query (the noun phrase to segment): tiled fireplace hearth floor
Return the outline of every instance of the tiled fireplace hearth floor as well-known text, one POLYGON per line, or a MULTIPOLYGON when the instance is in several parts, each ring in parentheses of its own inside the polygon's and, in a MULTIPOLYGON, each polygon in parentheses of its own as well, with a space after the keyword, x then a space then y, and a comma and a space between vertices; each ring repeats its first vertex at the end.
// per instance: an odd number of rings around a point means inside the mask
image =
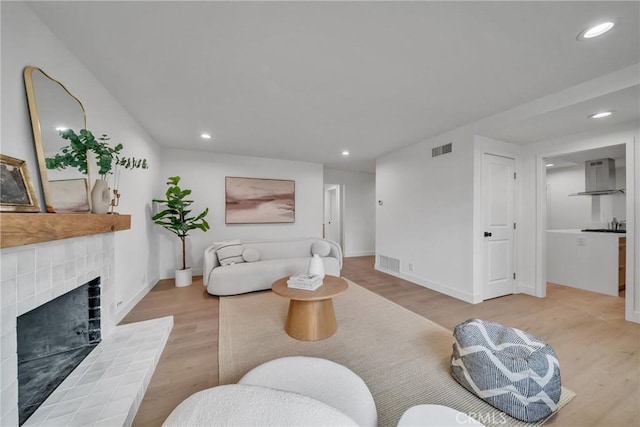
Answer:
POLYGON ((45 401, 25 423, 24 426, 130 426, 133 420, 171 331, 173 324, 172 316, 119 326, 94 349, 45 401))

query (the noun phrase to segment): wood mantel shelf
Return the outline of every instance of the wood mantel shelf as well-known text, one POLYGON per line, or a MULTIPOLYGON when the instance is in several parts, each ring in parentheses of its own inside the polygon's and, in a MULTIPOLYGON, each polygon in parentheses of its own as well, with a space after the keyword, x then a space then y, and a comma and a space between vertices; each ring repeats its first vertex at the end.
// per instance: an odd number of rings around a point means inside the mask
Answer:
POLYGON ((2 212, 0 216, 0 248, 5 248, 91 235, 130 229, 131 223, 131 215, 89 214, 27 213, 12 213, 2 212))

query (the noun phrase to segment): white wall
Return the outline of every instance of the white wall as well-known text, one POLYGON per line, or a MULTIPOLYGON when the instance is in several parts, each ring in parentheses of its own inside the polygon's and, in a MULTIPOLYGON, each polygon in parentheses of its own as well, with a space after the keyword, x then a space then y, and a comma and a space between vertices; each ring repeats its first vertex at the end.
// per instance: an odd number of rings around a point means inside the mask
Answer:
POLYGON ((122 195, 118 211, 132 215, 131 230, 115 233, 115 267, 116 301, 121 302, 118 308, 118 319, 158 280, 158 264, 156 258, 149 255, 149 243, 151 239, 149 214, 149 196, 158 182, 160 157, 158 146, 127 112, 37 17, 24 2, 1 2, 2 16, 1 113, 1 153, 26 160, 32 178, 38 194, 40 206, 44 207, 23 78, 23 69, 29 65, 41 68, 51 76, 60 81, 83 103, 87 117, 87 127, 95 134, 107 133, 114 142, 123 142, 125 155, 147 158, 151 166, 151 170, 122 172, 120 183, 122 195))
MULTIPOLYGON (((538 192, 538 182, 544 171, 543 157, 624 143, 628 146, 626 187, 629 194, 640 188, 640 175, 633 164, 640 164, 638 149, 638 122, 633 122, 605 128, 598 132, 570 136, 523 147, 474 135, 471 128, 462 128, 378 158, 376 169, 376 200, 383 200, 384 205, 376 208, 376 254, 400 259, 400 272, 398 276, 449 295, 471 302, 477 302, 481 279, 481 212, 478 196, 479 181, 477 176, 480 154, 486 151, 515 158, 518 175, 516 204, 517 208, 517 291, 540 296, 546 295, 539 285, 545 274, 540 260, 543 256, 544 238, 539 238, 538 227, 545 222, 537 211, 545 196, 544 188, 538 192), (430 154, 431 148, 451 141, 454 143, 454 153, 433 159, 430 154), (414 272, 407 271, 409 262, 414 264, 414 272)), ((627 319, 640 320, 640 299, 637 290, 640 281, 637 262, 632 262, 626 283, 634 283, 634 288, 627 293, 627 301, 633 308, 627 310, 627 319)), ((627 233, 628 245, 633 246, 638 255, 638 226, 627 233)), ((632 198, 632 203, 627 209, 627 219, 632 214, 638 217, 638 197, 632 198)))
MULTIPOLYGON (((516 290, 533 295, 546 296, 546 271, 545 267, 546 227, 546 171, 544 157, 581 151, 611 145, 626 143, 633 156, 640 157, 637 152, 638 138, 638 122, 633 122, 607 127, 597 131, 569 136, 526 146, 518 146, 477 136, 476 141, 478 163, 482 150, 516 158, 516 168, 518 172, 517 189, 517 221, 518 225, 516 237, 517 277, 516 290)), ((617 171, 617 187, 626 187, 628 193, 633 193, 639 178, 633 159, 629 160, 627 152, 627 167, 632 170, 627 174, 633 178, 621 177, 621 171, 617 171)), ((480 254, 482 249, 480 205, 476 203, 476 230, 474 234, 476 254, 480 254)), ((630 315, 632 309, 627 309, 627 319, 640 319, 638 309, 640 301, 634 288, 627 292, 629 305, 635 305, 636 314, 630 315)), ((629 212, 637 214, 638 197, 632 197, 632 205, 626 207, 625 215, 620 214, 619 218, 629 218, 629 212)), ((481 256, 475 256, 475 279, 480 284, 482 273, 481 256)), ((637 265, 628 272, 627 283, 635 283, 638 288, 638 269, 637 265)), ((621 205, 626 202, 613 198, 613 211, 617 214, 624 210, 621 205)), ((637 237, 632 230, 627 234, 628 244, 637 246, 637 237)), ((586 199, 587 220, 591 216, 591 205, 588 197, 575 197, 575 199, 586 199)), ((576 191, 584 191, 584 176, 581 175, 581 187, 576 191)), ((476 194, 479 194, 479 174, 476 178, 476 194)))
MULTIPOLYGON (((193 213, 199 213, 208 207, 209 212, 207 220, 212 229, 205 233, 199 230, 192 231, 188 239, 187 250, 187 264, 193 268, 195 274, 202 274, 203 252, 212 242, 233 239, 249 240, 278 239, 293 237, 321 237, 323 218, 323 169, 321 164, 193 151, 167 149, 162 151, 162 165, 160 179, 164 184, 168 176, 181 176, 180 187, 192 189, 193 213), (279 224, 225 224, 225 176, 295 180, 295 223, 279 224)), ((175 235, 155 225, 155 233, 157 240, 157 254, 160 265, 161 278, 173 277, 175 268, 181 263, 181 248, 179 239, 175 235)), ((165 185, 155 190, 153 198, 164 199, 165 185)))
MULTIPOLYGON (((608 195, 596 197, 590 196, 568 196, 576 193, 585 191, 585 171, 584 164, 567 167, 547 169, 547 229, 569 229, 600 228, 605 227, 605 222, 611 222, 613 217, 622 220, 626 219, 626 206, 624 194, 608 195)), ((616 188, 625 188, 626 167, 616 167, 616 188)))
POLYGON ((547 169, 547 229, 551 230, 558 229, 580 229, 588 227, 591 220, 591 207, 592 197, 588 196, 568 196, 571 194, 585 191, 585 173, 584 164, 575 166, 553 169, 547 169))
MULTIPOLYGON (((474 153, 473 134, 469 128, 461 128, 379 157, 376 161, 376 200, 383 200, 383 206, 376 206, 376 254, 400 259, 400 277, 465 301, 473 301, 473 203, 474 181, 474 153), (453 142, 453 153, 431 158, 431 148, 453 142), (409 271, 409 263, 413 264, 413 272, 409 271)), ((375 261, 378 267, 379 258, 375 261)))
MULTIPOLYGON (((612 207, 612 216, 620 220, 626 220, 627 216, 626 201, 626 196, 622 194, 616 194, 614 195, 604 196, 609 199, 610 199, 612 207)), ((615 189, 626 188, 626 166, 622 166, 620 167, 616 167, 615 171, 616 183, 615 189)))
POLYGON ((342 249, 345 257, 375 255, 375 218, 376 210, 375 175, 370 173, 337 170, 324 168, 324 184, 340 184, 344 193, 342 198, 344 202, 342 206, 343 212, 343 232, 344 240, 342 249))

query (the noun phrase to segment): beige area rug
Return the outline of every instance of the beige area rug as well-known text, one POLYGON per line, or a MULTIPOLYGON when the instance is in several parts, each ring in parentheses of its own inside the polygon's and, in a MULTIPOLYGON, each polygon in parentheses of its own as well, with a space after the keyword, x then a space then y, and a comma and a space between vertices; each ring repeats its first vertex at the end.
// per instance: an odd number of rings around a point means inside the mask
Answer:
MULTIPOLYGON (((260 364, 279 357, 300 355, 326 358, 350 368, 363 379, 371 391, 377 407, 379 426, 396 426, 403 412, 411 406, 421 404, 436 404, 445 405, 473 416, 487 426, 528 426, 541 425, 544 421, 534 424, 521 422, 505 415, 469 392, 456 382, 448 372, 453 341, 452 332, 350 281, 349 291, 333 299, 339 330, 330 338, 315 342, 302 342, 289 337, 284 330, 288 300, 269 291, 230 297, 220 298, 219 370, 220 384, 236 383, 247 371, 260 364)), ((565 406, 576 394, 563 387, 559 407, 565 406)))

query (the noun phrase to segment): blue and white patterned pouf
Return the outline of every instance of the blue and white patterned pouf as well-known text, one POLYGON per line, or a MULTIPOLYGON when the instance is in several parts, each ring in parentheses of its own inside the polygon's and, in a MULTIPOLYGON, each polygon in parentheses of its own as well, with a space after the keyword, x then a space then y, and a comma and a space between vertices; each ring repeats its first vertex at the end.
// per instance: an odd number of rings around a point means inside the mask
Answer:
POLYGON ((451 361, 451 372, 454 378, 468 390, 498 409, 515 418, 527 422, 539 421, 556 411, 561 392, 561 379, 558 359, 553 349, 542 340, 523 331, 490 321, 477 319, 470 319, 456 326, 454 332, 453 354, 451 361))

